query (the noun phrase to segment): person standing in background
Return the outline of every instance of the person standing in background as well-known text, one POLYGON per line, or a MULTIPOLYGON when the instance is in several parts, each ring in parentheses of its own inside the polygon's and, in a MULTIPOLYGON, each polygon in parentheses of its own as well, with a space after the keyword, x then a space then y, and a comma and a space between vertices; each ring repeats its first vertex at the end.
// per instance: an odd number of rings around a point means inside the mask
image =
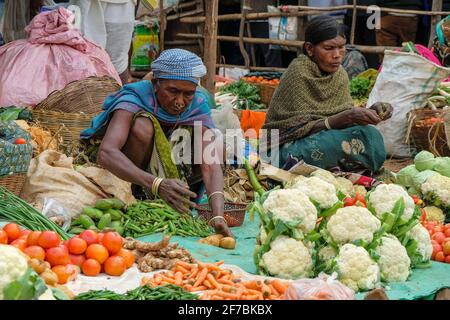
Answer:
MULTIPOLYGON (((381 28, 376 31, 376 41, 378 46, 401 46, 402 43, 411 41, 415 43, 418 26, 418 16, 414 14, 404 13, 381 13, 381 28)), ((407 1, 403 0, 377 0, 375 4, 380 7, 396 9, 413 10, 422 10, 422 0, 411 0, 407 1)))
POLYGON ((131 44, 134 29, 135 15, 135 9, 137 4, 137 0, 70 0, 70 4, 76 5, 80 7, 82 16, 81 29, 85 37, 92 41, 106 50, 110 56, 113 64, 123 83, 125 84, 131 81, 131 76, 129 70, 129 51, 131 44))

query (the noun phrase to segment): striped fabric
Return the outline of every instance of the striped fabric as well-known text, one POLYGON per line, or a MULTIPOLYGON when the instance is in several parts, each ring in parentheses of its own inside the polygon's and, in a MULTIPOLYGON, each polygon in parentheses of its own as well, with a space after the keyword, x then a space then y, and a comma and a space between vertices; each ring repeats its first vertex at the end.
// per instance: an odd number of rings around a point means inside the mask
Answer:
POLYGON ((198 85, 200 78, 206 75, 206 68, 201 59, 195 54, 183 49, 170 49, 162 52, 158 58, 151 64, 151 68, 156 79, 161 79, 184 80, 193 82, 198 85))

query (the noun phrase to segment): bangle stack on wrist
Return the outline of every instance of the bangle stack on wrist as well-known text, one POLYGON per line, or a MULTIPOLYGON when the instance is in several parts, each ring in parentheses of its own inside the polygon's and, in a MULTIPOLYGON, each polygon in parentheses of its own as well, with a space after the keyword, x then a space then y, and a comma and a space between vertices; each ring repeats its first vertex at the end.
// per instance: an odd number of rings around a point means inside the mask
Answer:
POLYGON ((325 118, 324 122, 325 126, 328 130, 332 130, 332 129, 329 123, 329 118, 327 118, 329 117, 325 118))
POLYGON ((155 178, 155 180, 153 181, 151 190, 153 195, 156 196, 158 196, 159 192, 159 187, 162 182, 165 179, 157 177, 159 178, 155 178))
POLYGON ((227 225, 227 223, 226 219, 222 216, 216 216, 212 217, 208 222, 208 226, 209 224, 211 227, 211 222, 218 219, 223 220, 227 225))
POLYGON ((224 192, 220 191, 214 191, 216 192, 212 192, 208 197, 208 201, 209 203, 212 197, 213 196, 217 194, 220 194, 224 196, 224 192))

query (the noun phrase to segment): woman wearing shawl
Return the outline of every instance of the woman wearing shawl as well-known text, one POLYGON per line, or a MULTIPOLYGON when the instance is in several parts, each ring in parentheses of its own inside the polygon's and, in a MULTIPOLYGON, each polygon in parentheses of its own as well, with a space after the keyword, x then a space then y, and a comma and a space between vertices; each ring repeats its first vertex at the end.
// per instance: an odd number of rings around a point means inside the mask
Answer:
POLYGON ((305 37, 304 54, 295 59, 284 74, 270 104, 264 129, 279 129, 280 165, 287 170, 301 160, 324 169, 339 168, 346 171, 364 170, 368 169, 373 172, 378 171, 384 163, 386 155, 382 136, 373 125, 392 117, 392 107, 386 103, 378 103, 368 108, 354 107, 350 94, 348 77, 341 64, 344 57, 346 40, 344 27, 331 17, 321 16, 313 18, 306 28, 305 37))
MULTIPOLYGON (((172 159, 172 150, 178 141, 170 142, 173 135, 182 132, 175 129, 187 129, 190 137, 192 132, 198 132, 195 127, 202 133, 214 127, 209 109, 215 104, 209 93, 198 85, 200 78, 206 74, 206 69, 200 58, 194 54, 182 49, 171 49, 163 52, 152 64, 154 80, 138 82, 126 85, 119 91, 106 99, 103 107, 104 112, 93 119, 91 127, 81 133, 82 139, 103 137, 98 153, 97 162, 103 167, 122 179, 132 183, 135 192, 143 191, 146 198, 158 196, 178 211, 188 213, 196 204, 188 199, 198 197, 193 191, 196 184, 203 181, 214 215, 210 222, 217 232, 228 236, 232 235, 223 216, 224 201, 223 186, 223 174, 220 160, 214 162, 201 161, 200 166, 192 165, 192 158, 175 165, 172 159), (196 168, 201 174, 195 175, 196 168)), ((206 148, 217 150, 218 159, 222 159, 221 154, 222 150, 201 139, 191 152, 203 152, 206 148)), ((192 142, 197 138, 193 137, 192 142)))

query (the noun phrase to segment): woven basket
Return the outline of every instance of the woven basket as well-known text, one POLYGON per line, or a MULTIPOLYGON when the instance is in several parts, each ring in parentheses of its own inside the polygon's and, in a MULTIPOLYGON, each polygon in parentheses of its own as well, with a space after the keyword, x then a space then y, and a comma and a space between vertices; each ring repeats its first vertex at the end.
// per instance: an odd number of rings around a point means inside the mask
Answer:
POLYGON ((25 183, 26 177, 27 177, 26 173, 19 173, 21 174, 16 174, 5 176, 0 176, 0 186, 4 187, 14 194, 14 195, 19 196, 25 183))
MULTIPOLYGON (((224 202, 224 217, 229 227, 237 227, 242 225, 244 221, 247 204, 240 203, 224 202)), ((202 204, 197 208, 198 216, 208 221, 214 216, 209 204, 202 204)))
POLYGON ((61 146, 65 152, 78 146, 80 141, 80 133, 85 129, 90 127, 91 121, 95 114, 71 113, 66 113, 53 111, 37 110, 33 110, 33 121, 45 129, 50 131, 52 134, 59 135, 62 139, 61 146))
POLYGON ((101 77, 89 77, 85 79, 72 82, 68 84, 61 90, 54 91, 45 99, 35 107, 35 110, 60 111, 58 112, 73 113, 96 114, 102 110, 103 103, 106 97, 120 89, 120 85, 113 78, 106 76, 101 77))
POLYGON ((408 118, 410 130, 409 137, 409 143, 419 151, 426 150, 431 152, 437 156, 450 156, 450 144, 448 140, 450 136, 448 129, 449 125, 446 126, 445 122, 448 121, 450 110, 440 110, 418 109, 410 112, 408 118))
POLYGON ((259 88, 260 91, 259 94, 261 98, 261 103, 265 104, 266 106, 270 106, 269 105, 273 96, 278 85, 266 84, 259 83, 245 80, 247 82, 259 88))

